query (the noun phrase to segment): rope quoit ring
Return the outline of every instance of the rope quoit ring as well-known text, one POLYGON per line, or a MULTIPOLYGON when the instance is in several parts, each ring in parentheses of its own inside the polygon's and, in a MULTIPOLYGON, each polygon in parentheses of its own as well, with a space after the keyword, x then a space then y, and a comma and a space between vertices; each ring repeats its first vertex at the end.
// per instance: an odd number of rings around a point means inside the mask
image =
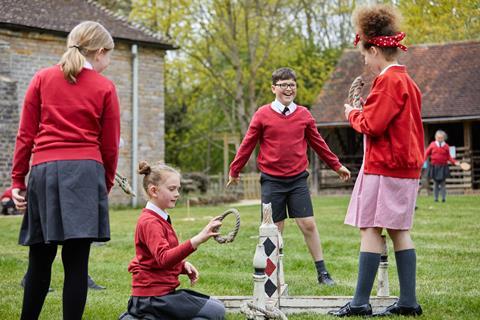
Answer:
MULTIPOLYGON (((240 215, 238 210, 233 208, 225 211, 218 219, 219 221, 223 221, 223 219, 227 216, 231 214, 235 214, 236 221, 234 229, 227 234, 226 236, 218 235, 213 237, 215 241, 216 241, 221 244, 223 244, 233 242, 239 230, 240 226, 240 215)), ((217 233, 220 228, 219 226, 215 231, 216 231, 217 233)))
POLYGON ((353 107, 358 109, 362 109, 363 107, 361 96, 362 89, 365 84, 364 80, 363 80, 362 76, 358 76, 352 83, 348 94, 348 103, 353 106, 353 107))

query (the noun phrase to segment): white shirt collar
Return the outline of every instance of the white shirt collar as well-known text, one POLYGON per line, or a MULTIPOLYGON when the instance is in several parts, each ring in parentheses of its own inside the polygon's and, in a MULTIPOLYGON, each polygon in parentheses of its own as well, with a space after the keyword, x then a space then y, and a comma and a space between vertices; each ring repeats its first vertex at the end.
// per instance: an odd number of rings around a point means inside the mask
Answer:
POLYGON ((390 67, 399 66, 403 66, 399 64, 390 64, 381 71, 380 75, 384 74, 390 67))
POLYGON ((435 141, 436 145, 439 147, 443 147, 445 144, 444 140, 443 142, 441 142, 435 141))
POLYGON ((85 59, 84 65, 83 67, 87 69, 93 70, 93 65, 85 59))
MULTIPOLYGON (((285 107, 283 104, 276 99, 271 103, 271 105, 272 109, 278 113, 282 114, 283 111, 285 107)), ((297 107, 297 105, 293 102, 292 102, 287 106, 289 110, 290 111, 287 111, 286 115, 293 113, 297 107)))
POLYGON ((154 204, 152 202, 148 201, 145 208, 155 212, 156 213, 160 216, 166 221, 168 220, 168 214, 163 210, 154 204))

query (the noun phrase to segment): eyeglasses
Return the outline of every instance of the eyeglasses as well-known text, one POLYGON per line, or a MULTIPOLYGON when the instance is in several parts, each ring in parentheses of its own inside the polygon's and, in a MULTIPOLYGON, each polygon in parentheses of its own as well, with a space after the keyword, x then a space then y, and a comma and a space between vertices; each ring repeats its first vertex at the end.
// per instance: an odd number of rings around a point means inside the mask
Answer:
POLYGON ((296 89, 297 86, 296 83, 281 83, 279 84, 275 84, 275 86, 279 87, 283 90, 287 89, 288 88, 292 89, 296 89))

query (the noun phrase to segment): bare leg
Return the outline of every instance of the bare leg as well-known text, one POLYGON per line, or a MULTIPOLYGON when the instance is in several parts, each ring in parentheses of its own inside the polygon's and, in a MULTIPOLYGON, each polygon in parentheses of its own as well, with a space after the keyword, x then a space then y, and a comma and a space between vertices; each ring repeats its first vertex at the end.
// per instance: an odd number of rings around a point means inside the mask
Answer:
POLYGON ((275 224, 277 227, 280 233, 283 234, 284 226, 284 220, 277 222, 275 222, 275 224))
POLYGON ((305 218, 296 218, 295 220, 300 229, 304 236, 305 242, 314 261, 318 261, 323 260, 323 254, 321 245, 320 238, 314 217, 307 217, 305 218))
POLYGON ((361 243, 360 252, 382 253, 383 245, 381 236, 382 228, 364 228, 360 230, 361 239, 361 243))
POLYGON ((389 235, 393 242, 394 247, 394 251, 399 251, 403 250, 414 249, 414 244, 411 238, 409 230, 399 230, 387 229, 387 231, 389 235))

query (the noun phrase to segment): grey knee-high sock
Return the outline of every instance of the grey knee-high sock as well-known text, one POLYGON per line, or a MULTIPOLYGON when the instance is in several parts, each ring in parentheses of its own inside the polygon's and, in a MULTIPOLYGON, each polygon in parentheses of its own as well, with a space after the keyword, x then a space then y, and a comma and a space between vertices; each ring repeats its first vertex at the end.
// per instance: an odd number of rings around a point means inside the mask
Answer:
POLYGON ((438 197, 440 188, 440 182, 434 181, 434 200, 438 201, 438 197))
POLYGON ((415 249, 408 249, 395 252, 395 256, 396 260, 400 289, 400 296, 398 304, 405 307, 417 307, 416 292, 416 254, 415 249))
POLYGON ((351 303, 352 306, 360 306, 369 303, 369 299, 379 265, 380 261, 380 253, 360 252, 359 259, 359 267, 357 283, 355 294, 351 303))

